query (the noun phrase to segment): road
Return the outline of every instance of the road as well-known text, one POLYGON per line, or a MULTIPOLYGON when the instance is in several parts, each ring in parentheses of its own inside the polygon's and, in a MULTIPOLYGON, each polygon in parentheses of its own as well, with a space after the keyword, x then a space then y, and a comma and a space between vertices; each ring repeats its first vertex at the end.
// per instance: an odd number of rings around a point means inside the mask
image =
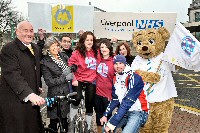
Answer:
POLYGON ((175 83, 175 84, 177 88, 178 97, 176 98, 176 102, 175 106, 181 107, 195 112, 198 113, 200 113, 200 73, 195 73, 194 71, 190 71, 182 69, 177 72, 178 73, 173 74, 174 79, 175 83))

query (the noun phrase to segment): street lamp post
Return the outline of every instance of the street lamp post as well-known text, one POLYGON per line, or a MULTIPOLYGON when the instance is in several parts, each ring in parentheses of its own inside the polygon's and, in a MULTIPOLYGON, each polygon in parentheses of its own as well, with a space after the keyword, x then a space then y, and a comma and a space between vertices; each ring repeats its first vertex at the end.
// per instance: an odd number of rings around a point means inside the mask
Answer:
POLYGON ((10 19, 10 23, 11 33, 11 39, 14 39, 15 38, 15 34, 14 29, 12 18, 12 12, 9 12, 10 19))

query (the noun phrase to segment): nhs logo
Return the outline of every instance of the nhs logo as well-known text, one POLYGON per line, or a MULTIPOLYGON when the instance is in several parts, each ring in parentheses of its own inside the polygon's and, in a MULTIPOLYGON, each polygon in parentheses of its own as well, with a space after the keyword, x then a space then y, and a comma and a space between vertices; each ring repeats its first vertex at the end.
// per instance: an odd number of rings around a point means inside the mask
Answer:
POLYGON ((164 20, 136 20, 136 28, 140 30, 140 29, 155 28, 157 29, 164 26, 164 20))

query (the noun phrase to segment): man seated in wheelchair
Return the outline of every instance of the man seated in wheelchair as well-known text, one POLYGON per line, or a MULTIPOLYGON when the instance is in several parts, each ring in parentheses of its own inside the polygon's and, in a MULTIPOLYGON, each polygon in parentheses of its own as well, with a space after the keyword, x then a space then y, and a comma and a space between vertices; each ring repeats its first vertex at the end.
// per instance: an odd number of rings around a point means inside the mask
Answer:
POLYGON ((100 119, 101 123, 101 124, 106 123, 104 130, 107 132, 115 130, 118 128, 122 127, 123 129, 123 133, 136 133, 139 131, 140 127, 144 125, 147 120, 148 116, 148 103, 146 97, 145 91, 143 90, 144 84, 142 78, 137 74, 131 71, 130 67, 126 64, 126 58, 122 55, 116 55, 114 58, 114 68, 116 72, 116 75, 114 76, 113 83, 112 95, 112 99, 105 112, 103 117, 100 119), (112 112, 117 106, 118 108, 114 115, 107 121, 107 116, 112 113, 112 112))

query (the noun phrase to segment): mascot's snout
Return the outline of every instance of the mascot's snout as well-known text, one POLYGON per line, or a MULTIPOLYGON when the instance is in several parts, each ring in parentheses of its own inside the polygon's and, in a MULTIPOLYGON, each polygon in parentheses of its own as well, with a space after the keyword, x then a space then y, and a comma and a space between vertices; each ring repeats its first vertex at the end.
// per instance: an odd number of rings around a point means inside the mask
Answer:
POLYGON ((142 49, 143 51, 147 51, 148 49, 148 47, 147 46, 143 46, 142 49))

